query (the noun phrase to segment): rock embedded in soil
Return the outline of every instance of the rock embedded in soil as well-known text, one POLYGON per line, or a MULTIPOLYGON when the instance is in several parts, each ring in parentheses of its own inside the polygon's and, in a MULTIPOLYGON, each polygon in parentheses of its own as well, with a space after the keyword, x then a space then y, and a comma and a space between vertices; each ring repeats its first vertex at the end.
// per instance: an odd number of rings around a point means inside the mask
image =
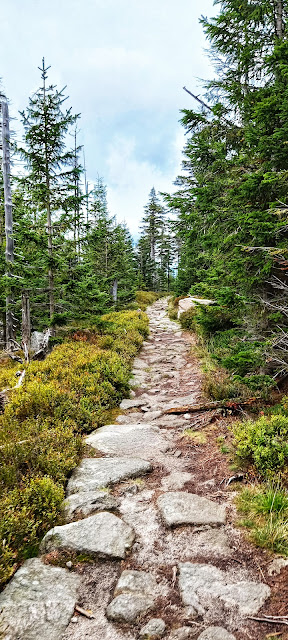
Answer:
POLYGON ((117 583, 115 590, 116 595, 123 592, 143 593, 153 595, 156 593, 157 585, 156 581, 153 576, 144 571, 130 570, 124 570, 121 575, 117 583))
POLYGON ((0 637, 6 640, 55 640, 59 640, 71 619, 77 599, 77 592, 80 580, 77 575, 62 568, 45 565, 38 558, 28 559, 17 572, 0 596, 0 637))
POLYGON ((122 572, 115 589, 115 596, 111 603, 107 607, 106 612, 107 618, 114 621, 132 623, 136 621, 139 617, 155 607, 155 603, 157 584, 152 575, 142 571, 130 570, 126 570, 122 572))
POLYGON ((223 571, 212 565, 204 564, 181 563, 179 566, 179 586, 181 598, 184 605, 189 607, 190 615, 203 615, 208 611, 213 613, 213 603, 221 601, 224 607, 227 612, 231 610, 242 616, 255 615, 263 605, 270 594, 270 589, 266 584, 244 580, 238 575, 223 571))
POLYGON ((97 511, 110 510, 115 510, 119 503, 114 497, 109 494, 107 490, 98 490, 94 491, 89 491, 72 494, 64 500, 62 507, 66 519, 70 520, 77 516, 87 516, 97 511))
POLYGON ((139 640, 157 640, 163 636, 165 632, 166 626, 164 621, 160 618, 152 618, 148 623, 141 628, 139 635, 139 640))
POLYGON ((236 640, 235 636, 230 633, 225 629, 222 627, 218 627, 214 626, 216 627, 210 627, 203 631, 198 638, 198 640, 236 640))
POLYGON ((168 640, 190 640, 195 638, 195 628, 186 626, 182 627, 178 627, 180 628, 173 630, 169 636, 168 640))
POLYGON ((167 526, 174 526, 183 524, 200 525, 221 525, 225 524, 226 518, 226 509, 224 505, 220 505, 196 494, 184 492, 168 492, 161 495, 157 501, 158 507, 164 521, 167 526))
POLYGON ((121 424, 107 425, 98 429, 86 438, 86 443, 104 453, 116 456, 142 455, 146 457, 156 457, 158 452, 166 452, 170 445, 167 439, 163 437, 159 428, 148 423, 144 423, 136 424, 132 424, 121 424))
POLYGON ((144 395, 137 398, 136 397, 127 399, 125 399, 121 402, 120 407, 121 410, 128 410, 128 409, 140 407, 146 404, 147 400, 147 396, 144 395))
POLYGON ((114 598, 108 606, 106 610, 106 615, 108 619, 117 622, 123 622, 132 623, 136 622, 138 618, 147 613, 148 611, 153 609, 155 605, 152 597, 148 595, 143 595, 135 593, 122 593, 114 598))
POLYGON ((61 526, 56 526, 47 533, 42 541, 40 549, 42 553, 46 553, 56 550, 72 551, 89 555, 102 557, 125 558, 126 553, 131 547, 135 537, 133 529, 119 518, 112 514, 107 512, 102 512, 82 520, 61 526))
MULTIPOLYGON (((180 471, 175 471, 166 476, 162 478, 161 483, 162 489, 167 491, 171 490, 175 490, 182 489, 186 483, 190 481, 194 477, 191 473, 180 471)), ((175 450, 172 454, 177 456, 175 450)), ((177 452, 181 455, 181 450, 177 452)))
POLYGON ((130 478, 137 477, 152 470, 151 462, 138 458, 126 458, 120 457, 115 460, 115 458, 91 458, 83 459, 78 467, 74 470, 67 487, 67 494, 69 495, 81 492, 93 491, 119 482, 125 479, 130 478))
POLYGON ((288 561, 287 557, 286 559, 282 557, 276 557, 271 563, 268 567, 268 575, 271 576, 280 574, 281 570, 287 566, 288 566, 288 561))

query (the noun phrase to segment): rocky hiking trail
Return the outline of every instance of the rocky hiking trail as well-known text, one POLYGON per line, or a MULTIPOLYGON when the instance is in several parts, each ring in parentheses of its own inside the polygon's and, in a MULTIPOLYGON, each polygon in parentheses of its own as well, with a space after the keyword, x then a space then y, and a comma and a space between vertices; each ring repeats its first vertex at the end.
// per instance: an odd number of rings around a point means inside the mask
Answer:
POLYGON ((249 617, 261 617, 268 613, 283 613, 281 596, 285 595, 285 561, 275 559, 251 546, 234 524, 233 488, 222 483, 223 477, 231 475, 216 443, 219 424, 204 414, 166 415, 165 411, 172 407, 198 403, 201 399, 201 377, 199 364, 191 352, 192 337, 181 332, 178 324, 167 318, 167 300, 161 299, 148 309, 150 334, 134 364, 131 384, 135 390, 132 397, 123 401, 115 424, 102 427, 86 438, 89 452, 69 479, 64 509, 67 523, 48 532, 42 541, 41 556, 26 561, 0 596, 0 638, 7 640, 124 640, 147 639, 186 640, 192 638, 203 640, 259 640, 281 630, 280 626, 253 621, 249 617), (189 428, 206 435, 197 441, 182 434, 189 428), (87 614, 78 616, 76 605, 87 614))

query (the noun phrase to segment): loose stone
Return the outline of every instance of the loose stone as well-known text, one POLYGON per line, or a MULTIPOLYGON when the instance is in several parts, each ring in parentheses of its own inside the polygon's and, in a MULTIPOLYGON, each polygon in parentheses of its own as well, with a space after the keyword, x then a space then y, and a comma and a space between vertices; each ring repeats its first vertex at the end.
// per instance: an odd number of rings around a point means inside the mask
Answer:
POLYGON ((142 615, 146 613, 154 607, 154 600, 149 596, 133 593, 122 593, 114 598, 107 608, 106 611, 107 618, 113 621, 133 623, 142 615))
POLYGON ((160 618, 152 618, 146 625, 141 628, 139 636, 140 640, 156 640, 164 635, 166 627, 165 622, 160 618))
POLYGON ((228 632, 227 631, 227 630, 222 627, 210 627, 206 629, 206 630, 202 632, 198 638, 198 640, 236 640, 235 636, 228 632))
POLYGON ((79 580, 78 576, 65 569, 42 564, 40 559, 35 558, 26 561, 18 571, 0 596, 0 637, 6 640, 42 640, 59 640, 73 615, 74 609, 76 603, 79 580))
POLYGON ((177 629, 173 630, 169 636, 168 640, 190 640, 195 638, 195 629, 187 626, 183 626, 185 627, 180 627, 177 629))
POLYGON ((62 526, 56 526, 47 533, 42 541, 40 549, 42 553, 45 553, 61 549, 103 557, 124 558, 128 549, 132 546, 135 536, 133 529, 119 518, 112 514, 107 512, 103 512, 79 521, 62 526))
POLYGON ((119 501, 118 501, 106 491, 102 490, 103 491, 92 491, 82 492, 70 495, 63 503, 63 511, 66 518, 68 520, 80 515, 85 516, 92 514, 93 512, 107 510, 114 510, 117 508, 119 501))
POLYGON ((106 612, 107 618, 116 621, 123 621, 131 623, 136 621, 143 614, 154 608, 156 594, 157 584, 152 575, 142 571, 124 570, 121 575, 116 586, 115 595, 116 596, 108 606, 106 612))
POLYGON ((167 492, 159 497, 157 503, 161 514, 164 521, 167 526, 174 526, 183 524, 200 525, 221 525, 225 524, 226 518, 226 509, 224 505, 220 505, 196 494, 181 492, 167 492))
MULTIPOLYGON (((187 482, 191 480, 194 476, 190 473, 186 472, 175 471, 161 480, 161 485, 163 489, 168 491, 173 490, 182 489, 187 482)), ((176 454, 175 450, 173 453, 174 456, 178 457, 176 454)), ((180 450, 180 455, 182 453, 180 450)))
POLYGON ((148 398, 144 396, 144 397, 125 399, 121 402, 120 407, 120 409, 125 410, 132 408, 136 408, 146 404, 148 398))

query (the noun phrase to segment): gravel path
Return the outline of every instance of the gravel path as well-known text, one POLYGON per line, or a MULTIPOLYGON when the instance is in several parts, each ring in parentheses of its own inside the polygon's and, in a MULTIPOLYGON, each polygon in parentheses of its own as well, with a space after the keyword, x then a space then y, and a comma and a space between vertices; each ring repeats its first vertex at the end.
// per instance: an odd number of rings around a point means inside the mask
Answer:
POLYGON ((153 640, 162 637, 168 640, 183 640, 194 638, 201 640, 242 640, 260 638, 248 616, 255 616, 270 596, 270 589, 255 569, 237 562, 240 534, 231 523, 231 504, 227 495, 215 483, 212 466, 206 459, 207 479, 198 476, 192 447, 187 452, 180 447, 183 431, 191 425, 191 415, 165 415, 165 410, 173 406, 196 403, 201 400, 201 377, 198 364, 191 355, 191 338, 179 330, 179 325, 166 316, 167 300, 161 299, 148 309, 150 334, 134 364, 131 381, 133 397, 122 402, 122 411, 114 425, 106 425, 86 438, 95 457, 84 459, 69 481, 65 506, 67 524, 53 529, 44 538, 41 548, 43 555, 65 553, 64 568, 55 568, 37 559, 27 561, 0 596, 0 637, 6 640, 64 640, 153 640), (75 602, 93 612, 94 618, 73 615, 75 602), (83 553, 87 561, 80 563, 74 553, 83 553))

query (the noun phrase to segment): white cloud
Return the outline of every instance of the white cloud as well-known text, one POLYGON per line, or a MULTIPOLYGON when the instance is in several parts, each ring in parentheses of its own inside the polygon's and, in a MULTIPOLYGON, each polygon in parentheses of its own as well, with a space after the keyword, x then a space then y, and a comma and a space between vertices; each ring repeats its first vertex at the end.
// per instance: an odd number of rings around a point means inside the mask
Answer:
POLYGON ((183 84, 195 92, 200 92, 197 77, 211 77, 210 63, 204 53, 205 39, 198 20, 201 14, 215 15, 213 0, 201 0, 201 5, 195 0, 73 0, 10 0, 1 6, 1 29, 0 51, 3 85, 11 102, 11 112, 14 116, 28 104, 28 97, 40 85, 40 73, 37 69, 44 54, 47 65, 51 65, 49 80, 60 88, 67 84, 68 106, 72 105, 73 111, 81 113, 81 139, 84 143, 89 180, 94 181, 98 172, 107 184, 111 210, 128 223, 135 232, 150 190, 153 184, 157 190, 171 190, 173 181, 179 171, 183 134, 178 123, 180 109, 196 106, 191 97, 182 90, 183 84))
POLYGON ((143 207, 147 203, 150 190, 154 186, 157 191, 166 191, 171 192, 173 188, 173 181, 179 172, 184 138, 182 131, 178 129, 171 145, 171 161, 166 171, 147 161, 138 161, 137 156, 135 139, 116 136, 110 146, 107 163, 109 188, 108 195, 108 202, 111 213, 115 213, 119 221, 126 222, 135 237, 139 231, 139 221, 143 215, 143 207))

